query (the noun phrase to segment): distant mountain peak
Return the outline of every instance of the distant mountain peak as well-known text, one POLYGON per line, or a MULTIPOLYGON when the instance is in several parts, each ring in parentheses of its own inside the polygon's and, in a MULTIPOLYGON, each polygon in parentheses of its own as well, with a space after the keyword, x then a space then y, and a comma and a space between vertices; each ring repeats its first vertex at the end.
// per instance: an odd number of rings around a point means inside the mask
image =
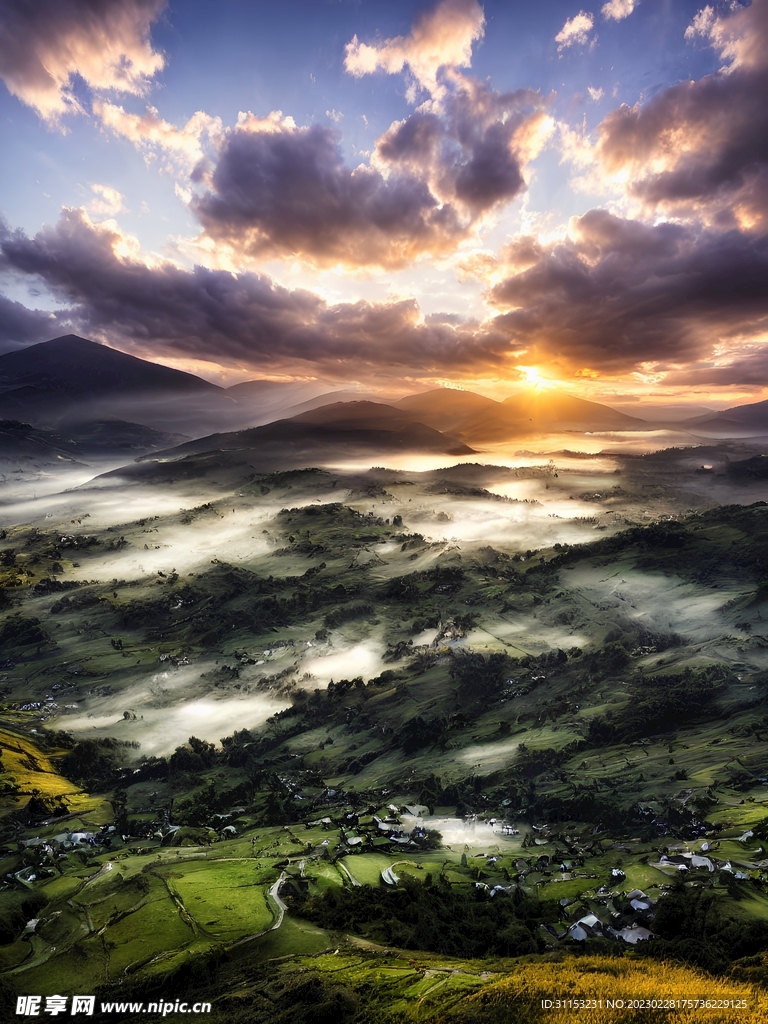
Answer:
POLYGON ((68 398, 94 397, 99 398, 113 394, 203 391, 221 390, 215 385, 192 374, 137 357, 96 342, 70 334, 8 353, 0 357, 0 387, 5 391, 26 387, 68 398))

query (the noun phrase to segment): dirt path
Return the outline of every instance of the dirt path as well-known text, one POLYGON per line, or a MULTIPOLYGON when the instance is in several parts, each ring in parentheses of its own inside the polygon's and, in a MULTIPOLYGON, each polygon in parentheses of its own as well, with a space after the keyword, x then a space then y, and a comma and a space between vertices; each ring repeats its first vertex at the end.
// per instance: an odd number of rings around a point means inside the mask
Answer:
POLYGON ((279 890, 280 886, 286 877, 286 872, 282 871, 279 877, 273 884, 268 891, 269 896, 274 902, 277 908, 277 914, 276 919, 270 927, 259 932, 245 937, 237 941, 227 948, 234 948, 244 943, 252 941, 266 934, 271 931, 279 929, 282 925, 285 913, 288 908, 279 895, 279 890))
POLYGON ((340 868, 349 880, 352 886, 358 887, 362 884, 356 879, 354 877, 348 868, 339 860, 336 865, 339 869, 340 868))

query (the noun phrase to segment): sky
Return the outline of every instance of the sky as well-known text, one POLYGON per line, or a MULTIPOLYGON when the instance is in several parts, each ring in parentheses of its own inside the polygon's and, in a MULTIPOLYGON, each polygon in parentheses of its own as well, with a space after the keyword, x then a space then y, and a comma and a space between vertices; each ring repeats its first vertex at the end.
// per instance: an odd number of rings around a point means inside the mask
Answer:
POLYGON ((0 0, 0 354, 70 332, 228 384, 247 379, 308 380, 408 392, 448 384, 502 398, 523 385, 555 385, 583 397, 615 404, 687 403, 722 407, 768 399, 768 1, 703 5, 682 0, 609 0, 605 3, 444 0, 434 4, 402 0, 218 0, 0 0))

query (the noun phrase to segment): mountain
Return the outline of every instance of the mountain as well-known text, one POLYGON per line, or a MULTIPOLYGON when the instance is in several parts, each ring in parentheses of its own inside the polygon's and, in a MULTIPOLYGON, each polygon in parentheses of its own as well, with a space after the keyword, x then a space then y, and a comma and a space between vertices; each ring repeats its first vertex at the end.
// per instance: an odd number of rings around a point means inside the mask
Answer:
POLYGON ((227 388, 226 395, 240 403, 257 403, 262 412, 275 408, 285 409, 308 400, 317 400, 317 396, 326 392, 326 385, 319 382, 286 382, 255 379, 242 382, 227 388))
POLYGON ((457 389, 439 388, 420 394, 408 396, 395 403, 395 407, 403 410, 427 424, 442 431, 453 431, 461 433, 466 423, 483 415, 492 415, 493 411, 499 407, 500 403, 472 392, 457 389))
MULTIPOLYGON (((415 425, 425 426, 417 417, 404 412, 394 406, 365 399, 363 400, 339 401, 308 410, 290 418, 289 422, 314 425, 341 430, 376 429, 402 430, 415 425)), ((428 428, 437 433, 437 428, 428 428)))
POLYGON ((250 381, 225 389, 197 376, 127 354, 71 334, 0 356, 0 417, 31 423, 39 428, 68 429, 73 422, 125 420, 164 432, 197 436, 264 423, 280 415, 287 408, 324 390, 322 383, 250 381))
POLYGON ((534 433, 549 433, 563 431, 628 430, 648 429, 646 421, 622 413, 601 404, 585 400, 554 390, 531 390, 514 395, 501 403, 470 392, 448 389, 437 389, 403 399, 396 405, 436 429, 453 432, 469 444, 501 442, 534 433))
POLYGON ((40 428, 67 429, 72 422, 99 421, 118 419, 143 425, 164 432, 194 434, 197 423, 206 422, 209 429, 243 419, 243 411, 225 390, 197 376, 136 357, 74 335, 68 335, 0 356, 0 417, 28 422, 40 428))
POLYGON ((725 409, 718 413, 710 413, 683 421, 680 425, 696 433, 711 434, 732 437, 759 436, 768 434, 768 400, 725 409))
POLYGON ((472 454, 473 450, 462 442, 410 417, 394 407, 368 401, 333 403, 291 418, 278 420, 263 426, 235 432, 211 435, 158 454, 164 457, 206 452, 216 449, 226 451, 250 449, 255 451, 274 445, 284 446, 286 452, 346 446, 364 449, 429 451, 447 454, 472 454))
POLYGON ((378 396, 372 397, 358 391, 346 390, 339 390, 331 392, 324 392, 286 409, 283 418, 291 418, 324 406, 335 404, 356 402, 367 400, 379 403, 386 403, 386 399, 382 399, 378 396))
POLYGON ((183 435, 163 433, 142 425, 118 420, 96 421, 72 425, 67 429, 59 431, 48 430, 15 420, 1 419, 0 424, 0 467, 7 469, 12 466, 30 465, 37 468, 54 463, 111 458, 128 458, 182 443, 187 439, 183 435))
POLYGON ((44 429, 68 432, 74 423, 122 420, 163 432, 202 438, 289 420, 295 443, 317 449, 321 439, 311 439, 310 424, 322 428, 323 444, 331 444, 330 432, 339 443, 373 445, 372 430, 387 433, 378 440, 399 449, 460 452, 464 446, 501 442, 541 432, 646 429, 648 424, 606 406, 550 390, 522 392, 501 403, 466 390, 435 389, 387 404, 380 399, 362 402, 357 391, 324 392, 325 385, 318 381, 284 382, 252 379, 225 389, 194 375, 136 357, 72 334, 0 356, 0 418, 17 420, 44 429), (322 409, 336 410, 310 420, 305 417, 322 409), (369 431, 355 442, 349 431, 369 431))
POLYGON ((455 438, 415 420, 393 407, 368 401, 336 403, 257 427, 239 431, 213 434, 140 458, 141 467, 125 467, 115 473, 122 476, 139 476, 145 479, 156 476, 150 465, 161 465, 163 475, 175 465, 182 477, 193 478, 198 472, 203 475, 217 469, 224 471, 247 463, 253 469, 280 469, 297 468, 400 452, 448 455, 466 455, 475 453, 473 449, 455 438))
POLYGON ((7 394, 21 388, 73 398, 99 398, 106 395, 112 395, 202 391, 212 393, 224 390, 194 375, 132 356, 74 335, 68 335, 0 356, 0 391, 7 394))

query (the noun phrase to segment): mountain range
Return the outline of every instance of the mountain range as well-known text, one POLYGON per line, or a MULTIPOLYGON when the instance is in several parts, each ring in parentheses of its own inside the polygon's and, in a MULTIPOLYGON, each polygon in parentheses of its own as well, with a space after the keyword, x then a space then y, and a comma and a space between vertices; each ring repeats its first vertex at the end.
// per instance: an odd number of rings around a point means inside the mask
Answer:
MULTIPOLYGON (((552 388, 521 391, 500 402, 469 391, 441 387, 393 401, 352 390, 329 390, 319 381, 279 382, 255 379, 224 388, 189 373, 142 359, 71 334, 0 356, 0 418, 29 425, 24 439, 18 425, 7 428, 2 437, 7 450, 23 448, 28 457, 49 447, 53 454, 77 456, 154 453, 148 457, 176 458, 213 450, 250 450, 276 457, 281 448, 301 459, 321 458, 334 451, 419 451, 449 454, 469 454, 479 446, 503 443, 542 433, 649 430, 659 425, 552 388), (176 446, 181 434, 196 439, 176 446)), ((747 436, 768 433, 768 401, 675 422, 674 429, 702 435, 747 436)))
POLYGON ((67 429, 73 422, 114 419, 141 423, 163 432, 178 432, 192 436, 267 422, 291 406, 315 396, 326 389, 318 382, 279 382, 255 379, 225 389, 193 374, 144 360, 74 335, 68 335, 0 356, 0 418, 21 420, 41 428, 67 429))

